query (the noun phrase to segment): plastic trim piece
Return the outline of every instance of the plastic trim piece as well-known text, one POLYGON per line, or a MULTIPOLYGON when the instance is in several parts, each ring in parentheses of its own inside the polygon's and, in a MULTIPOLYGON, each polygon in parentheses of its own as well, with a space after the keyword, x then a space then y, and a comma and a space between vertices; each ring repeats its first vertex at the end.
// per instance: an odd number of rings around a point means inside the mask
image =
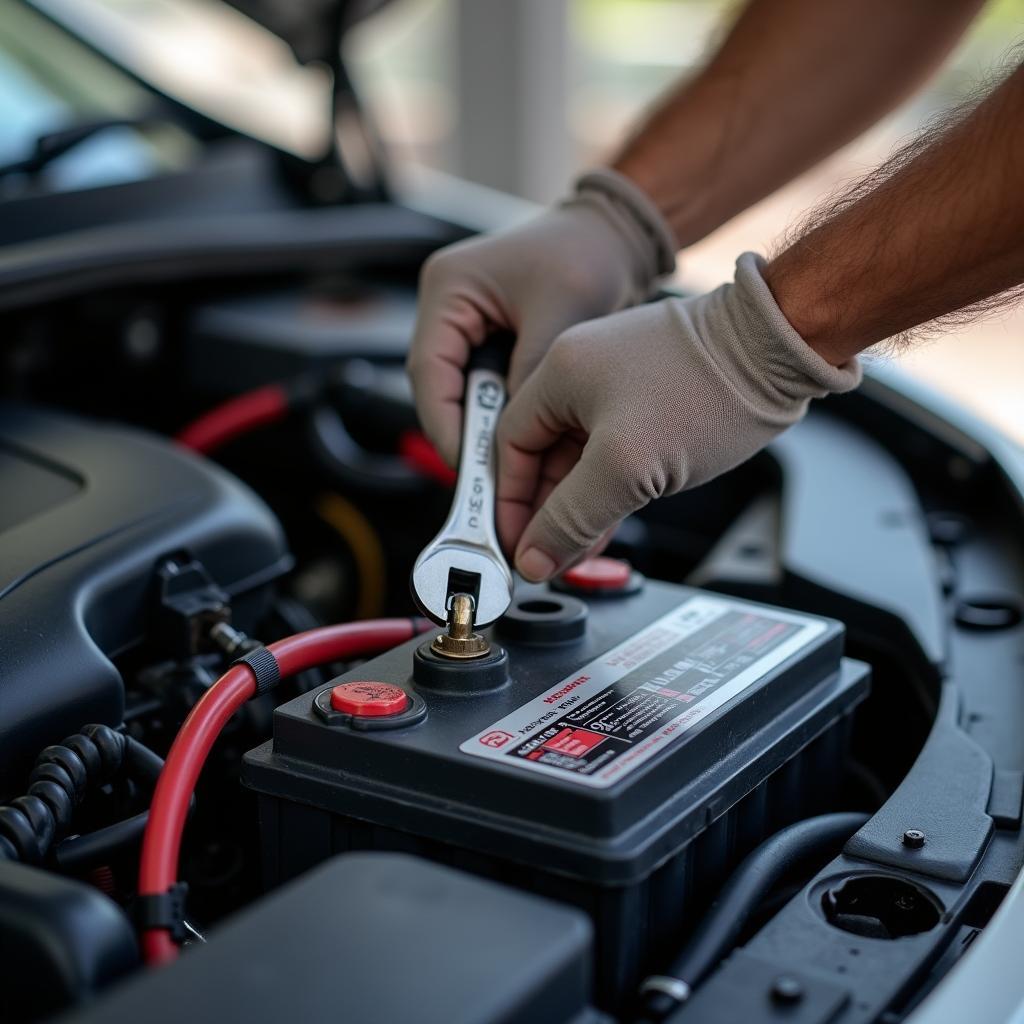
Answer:
POLYGON ((948 683, 943 689, 938 718, 914 766, 883 807, 849 840, 844 851, 847 855, 916 872, 934 878, 964 883, 970 877, 993 832, 992 818, 983 810, 988 804, 993 778, 992 758, 958 725, 959 695, 956 687, 948 683), (906 829, 922 830, 928 839, 919 849, 909 848, 901 839, 906 829))

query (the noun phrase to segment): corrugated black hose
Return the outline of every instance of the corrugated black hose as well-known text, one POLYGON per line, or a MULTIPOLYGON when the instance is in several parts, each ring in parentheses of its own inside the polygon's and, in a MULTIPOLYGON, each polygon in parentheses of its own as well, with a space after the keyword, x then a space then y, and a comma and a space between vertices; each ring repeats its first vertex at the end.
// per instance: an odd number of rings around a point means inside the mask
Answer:
MULTIPOLYGON (((70 831, 76 809, 89 791, 105 784, 123 773, 153 786, 163 765, 162 759, 136 740, 106 725, 91 724, 56 745, 47 747, 40 754, 30 775, 27 793, 0 807, 0 857, 35 864, 42 864, 53 847, 70 831)), ((76 837, 61 844, 59 861, 62 867, 86 867, 124 843, 140 836, 146 820, 146 812, 85 836, 76 837)))

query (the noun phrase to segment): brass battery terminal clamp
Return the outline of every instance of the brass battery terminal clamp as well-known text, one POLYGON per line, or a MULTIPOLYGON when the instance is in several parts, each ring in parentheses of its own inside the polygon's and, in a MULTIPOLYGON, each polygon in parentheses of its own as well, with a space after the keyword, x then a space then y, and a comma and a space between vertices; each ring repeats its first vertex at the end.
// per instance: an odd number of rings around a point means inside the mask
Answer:
POLYGON ((447 630, 435 639, 430 650, 442 657, 456 659, 479 658, 490 652, 490 645, 478 631, 497 620, 512 603, 513 577, 499 546, 495 526, 495 437, 497 422, 507 397, 506 374, 514 338, 505 332, 493 335, 473 351, 467 369, 462 436, 457 482, 450 512, 438 535, 425 547, 414 565, 411 580, 412 595, 423 613, 447 630))
POLYGON ((474 620, 475 602, 470 594, 455 594, 451 600, 446 632, 437 635, 431 645, 431 650, 438 655, 450 658, 474 658, 482 656, 490 652, 490 644, 482 635, 474 631, 474 620))

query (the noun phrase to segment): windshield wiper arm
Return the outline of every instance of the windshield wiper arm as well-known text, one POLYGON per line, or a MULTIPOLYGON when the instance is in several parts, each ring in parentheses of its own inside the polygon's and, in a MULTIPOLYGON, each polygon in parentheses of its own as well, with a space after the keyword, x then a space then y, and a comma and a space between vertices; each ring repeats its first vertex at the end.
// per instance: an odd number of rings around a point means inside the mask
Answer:
POLYGON ((94 136, 108 130, 125 127, 132 128, 144 127, 168 119, 149 115, 132 117, 114 117, 81 122, 59 130, 41 135, 36 139, 32 155, 23 159, 0 165, 0 179, 15 174, 35 175, 53 161, 94 136))

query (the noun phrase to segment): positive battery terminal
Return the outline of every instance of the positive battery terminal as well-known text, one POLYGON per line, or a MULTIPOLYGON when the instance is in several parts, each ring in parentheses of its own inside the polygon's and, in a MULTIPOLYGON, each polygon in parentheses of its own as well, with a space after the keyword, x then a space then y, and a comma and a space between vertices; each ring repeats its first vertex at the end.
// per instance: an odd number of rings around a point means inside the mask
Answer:
POLYGON ((446 632, 437 635, 431 645, 431 650, 436 654, 446 658, 467 659, 482 657, 490 652, 490 644, 482 635, 474 631, 475 602, 470 594, 458 593, 451 597, 448 608, 446 632))

